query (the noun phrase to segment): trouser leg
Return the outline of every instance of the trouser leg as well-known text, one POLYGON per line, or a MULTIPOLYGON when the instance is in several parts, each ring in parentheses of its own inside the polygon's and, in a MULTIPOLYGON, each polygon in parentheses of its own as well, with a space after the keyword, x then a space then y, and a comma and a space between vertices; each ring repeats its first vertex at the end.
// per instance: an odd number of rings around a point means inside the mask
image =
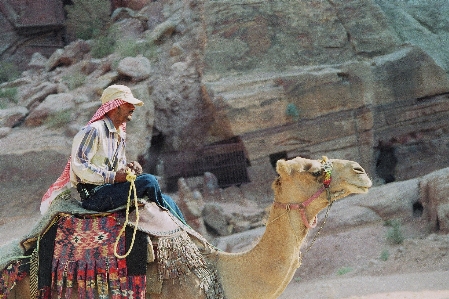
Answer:
POLYGON ((107 184, 103 185, 97 189, 95 193, 90 195, 90 196, 82 201, 82 207, 86 209, 102 212, 112 210, 119 207, 127 204, 128 195, 130 184, 128 181, 127 183, 107 184))
POLYGON ((165 194, 162 194, 163 199, 164 203, 162 206, 166 208, 175 216, 180 220, 186 224, 185 219, 181 211, 177 205, 171 197, 165 194))
MULTIPOLYGON (((90 210, 101 211, 106 211, 114 209, 127 204, 130 186, 130 182, 123 182, 125 183, 106 184, 101 187, 93 194, 81 203, 83 207, 90 210)), ((163 195, 161 191, 157 180, 155 176, 148 174, 138 175, 135 181, 136 191, 136 196, 140 198, 147 196, 149 200, 155 202, 160 206, 169 210, 177 217, 184 222, 184 218, 182 213, 172 198, 167 195, 163 195)), ((131 197, 133 197, 134 193, 131 193, 131 197)))
POLYGON ((136 178, 135 184, 137 191, 137 196, 142 197, 146 195, 151 201, 155 201, 159 205, 167 209, 174 215, 179 219, 185 223, 185 220, 183 215, 179 208, 172 198, 165 194, 162 194, 159 184, 155 176, 148 174, 142 174, 136 178))

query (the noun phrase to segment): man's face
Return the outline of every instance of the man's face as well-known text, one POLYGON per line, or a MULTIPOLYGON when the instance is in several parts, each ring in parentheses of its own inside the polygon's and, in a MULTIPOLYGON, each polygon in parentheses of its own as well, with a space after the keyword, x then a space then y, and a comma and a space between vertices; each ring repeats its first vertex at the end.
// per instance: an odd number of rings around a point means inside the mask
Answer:
POLYGON ((132 115, 135 109, 135 105, 129 103, 125 103, 117 108, 117 118, 121 120, 122 122, 126 122, 132 120, 132 115))

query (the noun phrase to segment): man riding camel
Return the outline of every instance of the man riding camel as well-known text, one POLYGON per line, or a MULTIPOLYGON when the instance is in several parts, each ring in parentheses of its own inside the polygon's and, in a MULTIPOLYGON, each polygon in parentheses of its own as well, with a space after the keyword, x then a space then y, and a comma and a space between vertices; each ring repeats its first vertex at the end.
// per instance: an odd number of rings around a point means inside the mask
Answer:
POLYGON ((156 177, 150 174, 143 174, 141 165, 136 161, 127 162, 125 154, 126 122, 130 121, 136 106, 142 106, 143 102, 135 98, 129 88, 123 85, 111 85, 104 90, 100 99, 102 104, 87 125, 78 132, 73 140, 71 156, 63 172, 56 182, 52 184, 44 196, 41 203, 41 214, 45 213, 49 207, 52 200, 64 191, 73 186, 79 192, 83 208, 102 212, 110 210, 126 205, 131 184, 127 179, 127 175, 130 171, 136 175, 135 184, 137 197, 142 198, 146 196, 150 200, 171 211, 176 217, 185 222, 184 218, 180 210, 171 197, 162 193, 156 177))

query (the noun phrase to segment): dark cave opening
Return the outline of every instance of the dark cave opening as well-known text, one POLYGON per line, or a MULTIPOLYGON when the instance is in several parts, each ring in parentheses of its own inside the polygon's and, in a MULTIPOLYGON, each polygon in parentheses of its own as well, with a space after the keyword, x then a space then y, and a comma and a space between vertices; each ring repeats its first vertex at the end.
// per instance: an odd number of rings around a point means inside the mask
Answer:
POLYGON ((152 137, 151 142, 151 146, 148 153, 148 159, 146 165, 146 169, 145 167, 146 172, 156 175, 157 175, 157 166, 161 156, 164 147, 165 137, 162 133, 158 133, 160 134, 154 134, 152 137))
POLYGON ((423 214, 424 209, 423 205, 419 202, 415 202, 412 207, 413 209, 413 216, 416 218, 418 218, 422 216, 423 214))
POLYGON ((381 142, 377 148, 378 154, 376 165, 376 174, 381 178, 387 183, 393 182, 396 180, 395 175, 395 170, 398 160, 396 156, 396 150, 394 146, 388 145, 383 145, 381 142))

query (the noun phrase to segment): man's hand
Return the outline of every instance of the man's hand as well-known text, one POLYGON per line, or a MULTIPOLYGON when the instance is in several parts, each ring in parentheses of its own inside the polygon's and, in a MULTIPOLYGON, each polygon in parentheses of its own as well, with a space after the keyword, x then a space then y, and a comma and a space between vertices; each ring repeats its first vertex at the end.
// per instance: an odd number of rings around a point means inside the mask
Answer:
POLYGON ((136 161, 132 161, 127 164, 126 168, 123 168, 117 171, 115 177, 114 183, 120 183, 125 182, 127 181, 126 177, 127 175, 126 171, 129 170, 135 174, 135 175, 139 175, 142 174, 142 168, 140 164, 136 161))
POLYGON ((135 175, 139 175, 142 174, 142 168, 140 164, 136 161, 132 161, 127 164, 127 167, 133 171, 135 175))
POLYGON ((115 173, 115 176, 114 183, 122 183, 127 181, 126 177, 127 175, 126 170, 127 169, 123 168, 119 170, 115 173))

